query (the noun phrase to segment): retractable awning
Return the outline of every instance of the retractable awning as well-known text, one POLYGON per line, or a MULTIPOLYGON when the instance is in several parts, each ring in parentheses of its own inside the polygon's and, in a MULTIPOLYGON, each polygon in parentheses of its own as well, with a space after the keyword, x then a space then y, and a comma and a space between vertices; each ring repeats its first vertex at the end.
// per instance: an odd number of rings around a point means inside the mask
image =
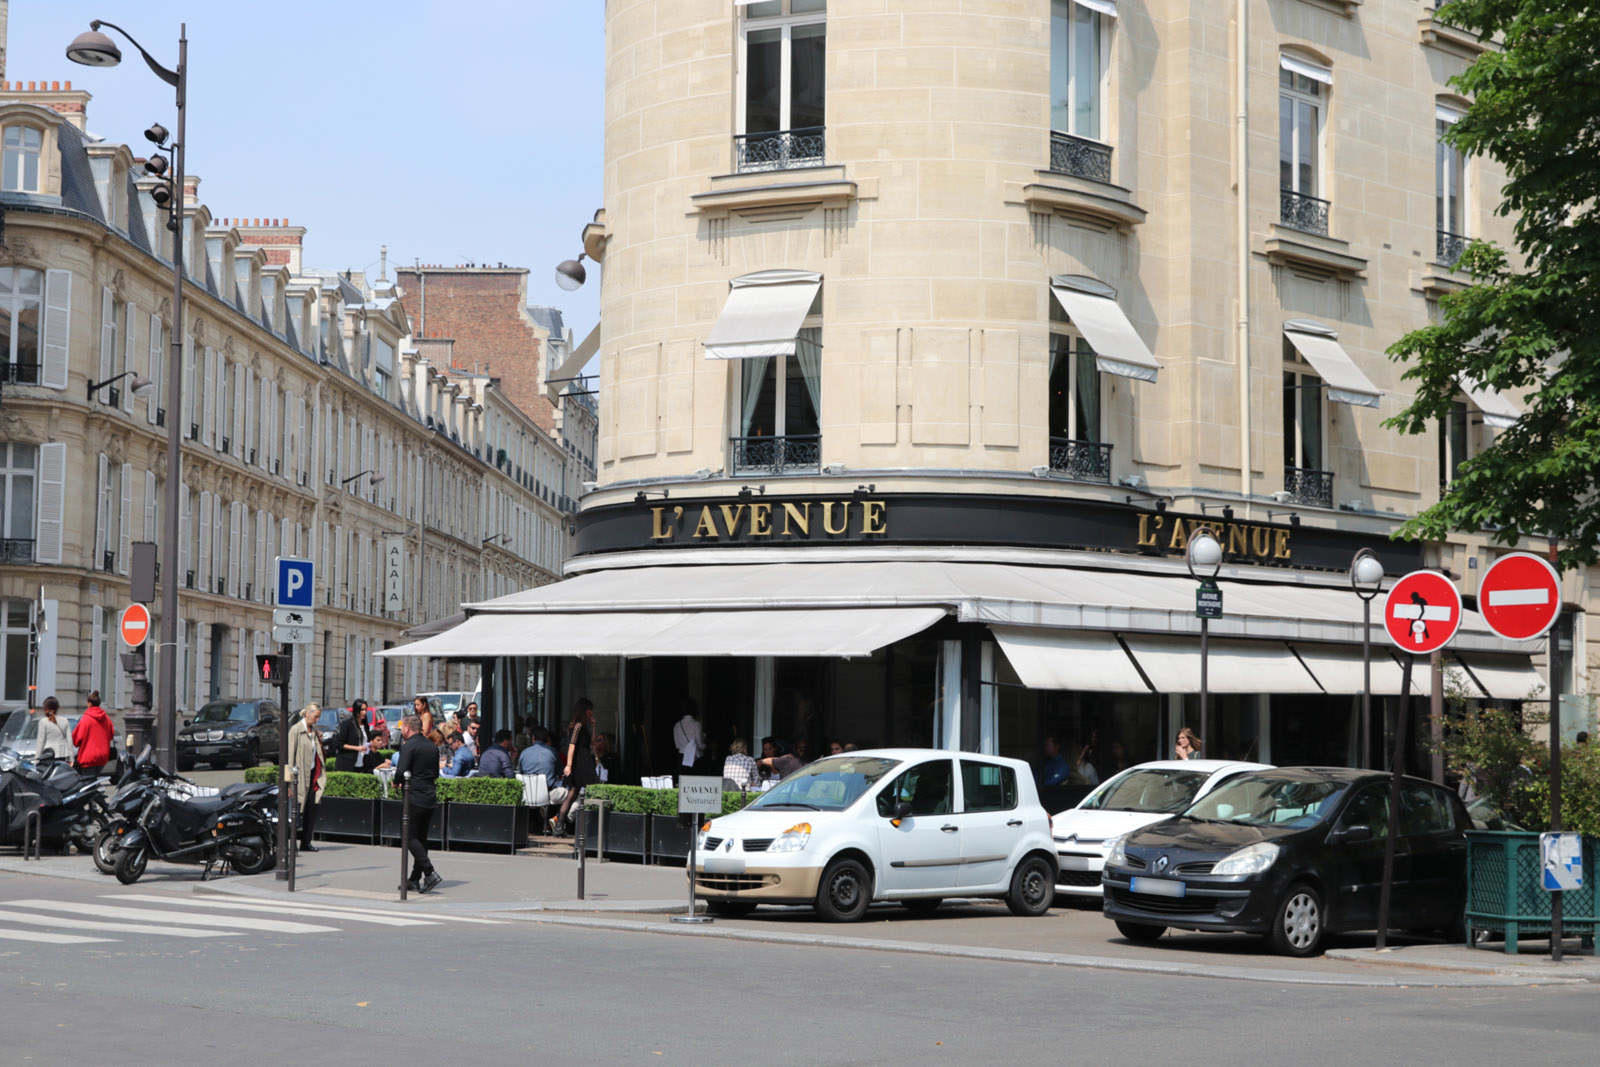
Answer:
POLYGON ((1357 406, 1378 407, 1380 392, 1338 343, 1336 333, 1322 324, 1304 320, 1291 320, 1284 324, 1284 334, 1294 348, 1316 371, 1326 386, 1329 400, 1357 406))
POLYGON ((1458 378, 1458 385, 1467 395, 1473 404, 1483 415, 1485 424, 1495 428, 1503 429, 1515 425, 1520 418, 1520 412, 1503 394, 1493 389, 1479 386, 1471 379, 1463 375, 1458 378))
MULTIPOLYGON (((1294 643, 1294 650, 1325 692, 1332 694, 1360 694, 1364 688, 1362 650, 1359 646, 1294 643)), ((1400 695, 1403 678, 1402 669, 1383 644, 1374 643, 1371 649, 1371 691, 1376 694, 1400 695)), ((1415 671, 1412 680, 1413 692, 1424 683, 1424 675, 1415 671)))
POLYGON ((564 389, 575 380, 583 368, 597 351, 601 340, 601 324, 597 324, 546 381, 546 393, 551 401, 559 403, 560 396, 564 389))
POLYGON ((1159 364, 1116 301, 1116 291, 1092 278, 1062 275, 1051 279, 1051 290, 1062 309, 1095 352, 1097 368, 1103 372, 1145 381, 1156 381, 1159 364))
MULTIPOLYGON (((1211 639, 1208 643, 1208 690, 1213 693, 1246 693, 1321 694, 1322 689, 1282 641, 1247 641, 1211 639)), ((1191 638, 1137 634, 1123 634, 1129 649, 1158 693, 1198 693, 1200 689, 1200 667, 1199 640, 1191 638)))
POLYGON ((822 276, 813 272, 786 270, 770 270, 735 278, 723 310, 704 343, 708 359, 755 358, 795 354, 797 336, 821 286, 822 276))
POLYGON ((995 626, 990 628, 1019 679, 1027 688, 1114 692, 1148 692, 1149 688, 1113 634, 1097 631, 1071 631, 995 626))
POLYGON ((924 630, 947 614, 939 607, 894 609, 785 609, 758 611, 545 613, 473 615, 456 628, 424 640, 376 653, 385 657, 490 658, 502 656, 789 656, 848 657, 869 655, 875 650, 924 630))
POLYGON ((1486 697, 1499 700, 1528 700, 1533 694, 1548 695, 1545 680, 1533 666, 1529 657, 1483 654, 1465 654, 1456 653, 1453 658, 1465 668, 1471 680, 1486 697))

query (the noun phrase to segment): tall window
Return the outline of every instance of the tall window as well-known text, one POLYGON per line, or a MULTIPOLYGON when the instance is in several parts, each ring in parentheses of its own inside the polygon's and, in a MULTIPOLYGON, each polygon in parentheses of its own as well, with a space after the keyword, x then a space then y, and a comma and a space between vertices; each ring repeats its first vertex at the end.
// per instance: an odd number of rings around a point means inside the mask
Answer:
POLYGON ((32 562, 35 533, 36 446, 24 443, 0 444, 0 540, 0 562, 32 562))
POLYGON ((1461 113, 1441 105, 1436 109, 1436 199, 1437 261, 1453 267, 1464 249, 1466 241, 1465 203, 1464 199, 1465 159, 1460 150, 1445 142, 1445 136, 1461 113))
POLYGON ((765 469, 816 468, 820 461, 820 394, 821 328, 809 325, 798 332, 795 355, 738 359, 741 374, 739 404, 739 438, 735 443, 735 469, 765 469))
POLYGON ((1441 494, 1460 476, 1462 466, 1472 457, 1472 435, 1469 409, 1465 401, 1456 401, 1451 410, 1440 422, 1438 445, 1438 455, 1441 494))
POLYGON ((738 171, 776 170, 800 166, 819 166, 824 160, 826 49, 825 0, 765 0, 745 6, 742 27, 744 47, 742 77, 742 135, 736 139, 738 171))
POLYGON ((43 275, 41 271, 12 267, 0 267, 0 350, 4 355, 10 374, 3 376, 15 381, 33 383, 38 381, 39 367, 39 332, 43 294, 43 275))
POLYGON ((1310 232, 1327 234, 1327 203, 1319 198, 1319 146, 1325 86, 1331 78, 1321 67, 1285 55, 1281 57, 1280 76, 1280 179, 1281 220, 1287 225, 1310 232))
POLYGON ((1323 383, 1315 375, 1295 370, 1288 370, 1284 372, 1283 399, 1284 467, 1312 471, 1321 471, 1324 464, 1323 429, 1323 383))
POLYGON ((15 192, 39 192, 40 160, 42 145, 42 136, 39 130, 24 126, 9 126, 4 129, 3 146, 3 190, 15 192))
POLYGON ((0 698, 10 702, 22 702, 28 700, 30 625, 33 601, 8 597, 0 607, 0 646, 4 647, 0 659, 0 698))
POLYGON ((1052 0, 1051 43, 1051 130, 1093 139, 1102 138, 1102 82, 1104 74, 1103 17, 1101 13, 1071 0, 1052 0))

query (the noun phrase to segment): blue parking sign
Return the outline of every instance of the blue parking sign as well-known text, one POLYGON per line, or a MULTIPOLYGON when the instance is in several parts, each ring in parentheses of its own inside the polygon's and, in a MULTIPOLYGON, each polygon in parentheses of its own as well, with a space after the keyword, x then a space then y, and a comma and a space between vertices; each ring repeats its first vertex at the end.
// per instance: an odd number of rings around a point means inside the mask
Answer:
POLYGON ((311 560, 277 557, 277 604, 284 607, 312 608, 314 604, 314 564, 311 560))

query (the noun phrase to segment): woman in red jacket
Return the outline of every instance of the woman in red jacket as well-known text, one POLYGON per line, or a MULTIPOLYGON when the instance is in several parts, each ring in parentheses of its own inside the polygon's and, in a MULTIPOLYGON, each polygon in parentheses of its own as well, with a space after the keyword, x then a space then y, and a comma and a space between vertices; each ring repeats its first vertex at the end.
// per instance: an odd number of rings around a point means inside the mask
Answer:
POLYGON ((77 749, 76 765, 82 772, 97 773, 110 759, 114 728, 107 714, 100 706, 101 694, 96 690, 89 693, 88 706, 73 730, 72 739, 77 749))

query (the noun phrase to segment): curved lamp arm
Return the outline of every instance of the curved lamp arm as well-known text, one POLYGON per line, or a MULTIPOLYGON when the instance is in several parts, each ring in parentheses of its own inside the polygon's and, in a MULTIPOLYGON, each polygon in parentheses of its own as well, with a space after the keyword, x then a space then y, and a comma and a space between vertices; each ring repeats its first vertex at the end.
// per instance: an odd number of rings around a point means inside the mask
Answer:
POLYGON ((175 88, 179 87, 180 73, 167 68, 155 60, 132 35, 118 25, 103 20, 91 20, 90 27, 97 31, 103 27, 114 29, 128 40, 139 52, 151 70, 164 81, 175 88))

